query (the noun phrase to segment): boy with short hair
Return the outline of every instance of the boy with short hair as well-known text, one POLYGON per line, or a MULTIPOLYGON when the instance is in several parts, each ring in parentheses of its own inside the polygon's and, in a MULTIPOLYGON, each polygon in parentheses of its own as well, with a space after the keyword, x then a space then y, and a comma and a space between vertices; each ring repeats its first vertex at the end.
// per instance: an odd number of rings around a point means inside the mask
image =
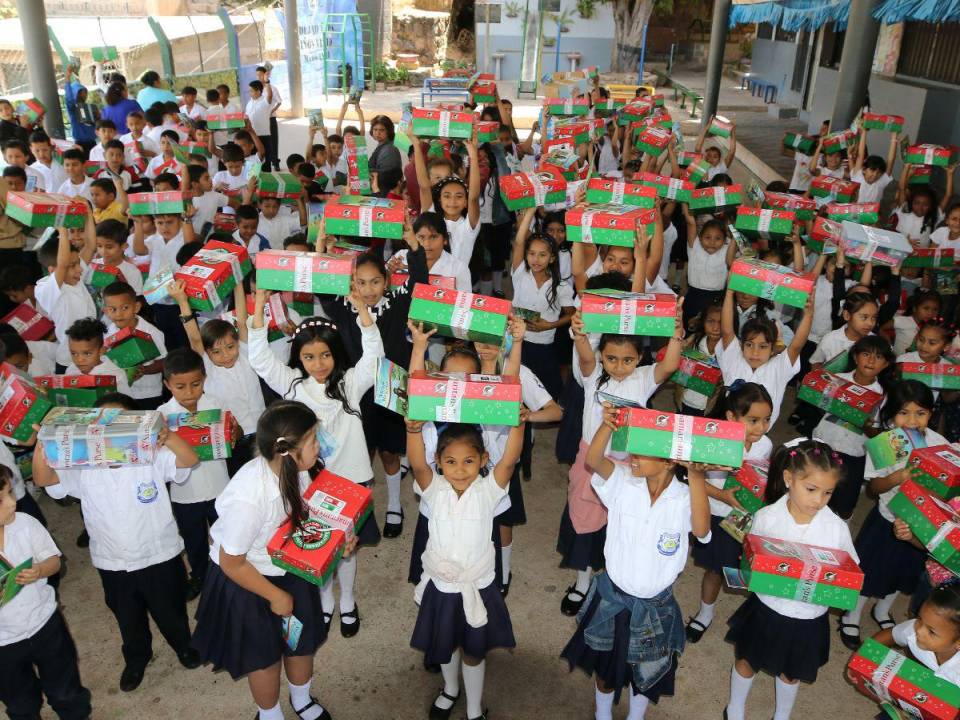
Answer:
POLYGON ((216 173, 212 179, 214 189, 225 194, 231 198, 238 197, 247 183, 247 177, 244 165, 244 152, 238 144, 229 143, 220 150, 221 157, 226 169, 216 173))
POLYGON ((2 176, 6 182, 9 191, 18 192, 22 192, 27 190, 27 184, 28 176, 26 172, 23 168, 11 165, 8 165, 2 169, 2 176))
POLYGON ((707 134, 712 120, 705 125, 698 139, 695 149, 697 153, 702 153, 709 166, 705 182, 709 182, 718 174, 729 174, 729 168, 735 161, 737 145, 736 136, 736 121, 731 121, 731 129, 728 141, 729 145, 726 156, 723 156, 719 147, 713 146, 703 149, 707 134))
POLYGON ((850 180, 859 183, 858 203, 878 203, 882 201, 885 189, 893 180, 891 173, 896 157, 899 140, 899 134, 895 131, 890 133, 890 143, 886 159, 875 155, 867 156, 867 129, 861 129, 858 152, 850 167, 850 180))
POLYGON ((23 265, 5 265, 0 270, 0 290, 8 299, 12 303, 18 305, 26 303, 35 309, 39 309, 36 301, 35 290, 35 283, 31 278, 29 271, 23 265))
POLYGON ((26 143, 18 139, 8 140, 3 146, 4 156, 7 165, 23 169, 27 177, 26 189, 30 191, 48 191, 45 182, 45 176, 39 171, 28 165, 29 149, 26 143))
POLYGON ((270 242, 258 231, 260 215, 255 207, 249 204, 243 204, 238 207, 236 211, 237 224, 238 228, 233 235, 233 239, 244 246, 252 260, 258 251, 270 249, 270 242))
POLYGON ((64 372, 66 376, 83 375, 109 375, 116 379, 117 391, 128 395, 130 390, 126 373, 105 355, 104 338, 106 327, 101 321, 93 317, 77 319, 67 330, 67 335, 71 362, 64 372))
POLYGON ((46 341, 26 341, 19 335, 15 333, 0 334, 0 339, 6 351, 6 361, 31 377, 36 377, 54 375, 56 367, 55 359, 57 343, 46 341))
POLYGON ((249 84, 250 99, 247 103, 244 111, 254 134, 256 134, 263 148, 267 148, 271 144, 270 133, 270 117, 272 108, 263 83, 259 80, 253 80, 249 84))
POLYGON ((42 130, 37 130, 30 135, 30 150, 36 161, 29 165, 31 169, 36 170, 43 178, 43 184, 48 192, 55 192, 55 189, 60 187, 67 178, 66 173, 61 165, 53 160, 53 146, 49 136, 42 130))
POLYGON ((205 166, 191 164, 186 170, 190 185, 191 201, 196 210, 192 220, 194 231, 200 235, 204 235, 204 229, 208 223, 212 223, 218 209, 229 203, 226 195, 213 189, 213 182, 208 170, 205 166))
POLYGON ((91 185, 93 180, 84 173, 84 152, 78 148, 73 148, 63 152, 63 167, 67 179, 58 187, 58 192, 69 197, 81 197, 92 202, 91 185))
POLYGON ((179 143, 179 137, 176 131, 167 129, 163 131, 160 136, 160 141, 161 153, 152 158, 145 169, 144 174, 147 178, 152 180, 156 179, 158 175, 164 172, 174 172, 179 168, 179 163, 175 156, 175 150, 179 143))
POLYGON ((157 359, 136 367, 130 387, 130 395, 136 400, 139 407, 144 410, 155 409, 163 403, 161 375, 165 357, 167 353, 163 334, 156 326, 139 316, 142 304, 134 287, 124 282, 115 282, 104 288, 102 293, 104 313, 108 319, 107 336, 112 335, 121 330, 129 328, 149 335, 160 353, 157 359))
MULTIPOLYGON (((107 142, 104 151, 104 158, 106 165, 105 170, 109 172, 112 176, 119 179, 123 190, 125 191, 130 187, 132 180, 130 173, 124 168, 125 156, 125 149, 122 143, 118 139, 113 139, 107 142)), ((103 175, 102 170, 98 177, 103 175)))
POLYGON ((260 212, 257 232, 267 240, 271 248, 280 249, 284 239, 305 227, 308 219, 306 206, 302 195, 297 199, 296 212, 291 205, 282 203, 278 197, 263 197, 259 199, 259 206, 260 212))
POLYGON ((136 296, 142 292, 143 282, 141 271, 125 258, 128 245, 128 236, 127 223, 113 219, 106 219, 96 225, 96 243, 97 253, 104 266, 118 269, 127 283, 134 288, 136 296))
POLYGON ((285 163, 287 171, 298 176, 299 166, 305 162, 305 158, 301 155, 297 153, 291 153, 286 159, 285 163))
POLYGON ((204 115, 204 109, 196 102, 198 93, 197 89, 192 86, 185 86, 181 93, 184 103, 179 107, 179 111, 190 119, 195 120, 202 118, 204 115))
POLYGON ((160 153, 160 146, 144 132, 146 125, 144 112, 136 110, 128 113, 126 121, 129 132, 118 138, 125 148, 125 163, 129 166, 137 166, 138 154, 144 168, 148 161, 160 153))
MULTIPOLYGON (((180 190, 181 184, 178 175, 171 171, 166 171, 159 174, 153 182, 153 192, 175 192, 180 190)), ((177 166, 181 169, 185 166, 181 164, 177 166)))
POLYGON ((126 222, 126 211, 128 204, 127 196, 120 181, 116 178, 103 177, 93 181, 90 186, 90 191, 93 207, 92 211, 94 221, 98 224, 106 220, 112 219, 121 222, 126 222))
POLYGON ((99 141, 90 151, 88 159, 93 162, 106 162, 105 154, 108 143, 116 138, 117 130, 115 123, 111 120, 107 118, 102 118, 96 122, 95 128, 97 137, 99 141))

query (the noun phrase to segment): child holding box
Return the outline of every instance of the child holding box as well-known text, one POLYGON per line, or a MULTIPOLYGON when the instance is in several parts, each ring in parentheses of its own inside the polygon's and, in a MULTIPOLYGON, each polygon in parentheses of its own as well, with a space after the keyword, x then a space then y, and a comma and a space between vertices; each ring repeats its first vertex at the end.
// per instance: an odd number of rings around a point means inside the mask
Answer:
POLYGON ((729 169, 735 161, 737 145, 736 140, 736 122, 731 120, 731 127, 728 139, 728 149, 725 157, 717 146, 713 146, 703 149, 707 134, 713 121, 711 118, 711 122, 706 124, 695 146, 695 152, 702 153, 709 166, 705 181, 709 183, 718 175, 729 175, 729 169))
POLYGON ((90 186, 93 180, 85 175, 83 164, 84 160, 84 155, 82 150, 78 148, 73 148, 63 152, 63 165, 67 178, 55 192, 71 197, 80 196, 91 202, 90 186))
POLYGON ((688 287, 684 302, 684 328, 688 327, 691 319, 698 316, 702 309, 723 292, 737 248, 736 243, 727 240, 724 222, 715 219, 707 221, 698 233, 696 219, 690 212, 688 204, 681 204, 687 225, 688 263, 687 269, 688 287))
POLYGON ((899 138, 899 134, 895 131, 890 133, 890 144, 886 160, 878 155, 867 156, 867 130, 861 130, 858 151, 850 166, 850 179, 860 184, 857 203, 877 203, 882 201, 885 189, 894 180, 891 173, 895 162, 899 138))
POLYGON ((67 330, 69 351, 72 361, 63 374, 68 376, 75 375, 109 375, 115 377, 117 390, 121 394, 128 395, 130 390, 126 373, 105 355, 104 342, 104 335, 106 331, 104 324, 95 318, 91 317, 77 320, 67 330))
POLYGON ((127 223, 112 219, 108 219, 96 224, 96 242, 97 252, 104 266, 119 269, 125 282, 133 288, 135 295, 139 295, 143 288, 143 275, 137 267, 126 259, 126 252, 128 244, 128 230, 127 223))
POLYGON ((113 335, 122 330, 128 329, 148 334, 159 353, 158 359, 136 366, 129 392, 141 409, 154 409, 162 403, 162 383, 163 359, 167 353, 163 335, 157 327, 139 315, 142 305, 137 292, 129 284, 117 282, 105 287, 102 293, 104 306, 103 310, 109 321, 106 334, 113 335))

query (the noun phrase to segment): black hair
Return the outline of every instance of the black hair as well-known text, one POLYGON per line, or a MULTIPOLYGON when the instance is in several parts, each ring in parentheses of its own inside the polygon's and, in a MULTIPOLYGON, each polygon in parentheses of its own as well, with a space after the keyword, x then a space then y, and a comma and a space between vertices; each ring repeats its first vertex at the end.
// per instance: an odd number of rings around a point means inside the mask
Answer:
POLYGON ((114 219, 107 219, 97 224, 95 229, 96 237, 105 239, 120 245, 127 244, 129 235, 127 224, 114 219))
POLYGON ((789 185, 786 181, 780 180, 776 180, 767 184, 766 191, 770 192, 783 193, 787 193, 789 190, 789 185))
POLYGON ((138 296, 134 288, 124 281, 118 281, 110 284, 103 288, 101 292, 103 298, 121 296, 128 296, 134 300, 136 300, 138 296))
POLYGON ((307 160, 301 155, 297 153, 293 153, 288 155, 285 162, 288 169, 292 170, 293 168, 298 166, 307 160))
POLYGON ((714 218, 705 222, 698 232, 698 239, 702 234, 708 230, 719 230, 726 240, 726 225, 720 220, 714 218))
POLYGON ((956 333, 956 329, 953 323, 943 317, 936 317, 928 320, 923 323, 918 330, 918 334, 928 327, 938 328, 944 336, 944 342, 948 344, 953 338, 956 333))
POLYGON ((386 131, 387 139, 387 143, 392 143, 395 138, 395 129, 393 121, 386 115, 380 115, 373 117, 370 121, 371 130, 376 125, 382 125, 386 131))
POLYGON ((218 341, 229 336, 236 340, 240 337, 237 328, 231 323, 225 320, 219 319, 212 319, 204 323, 200 328, 200 335, 203 347, 206 350, 212 349, 218 341))
POLYGON ((840 456, 824 443, 812 440, 804 440, 795 445, 778 447, 771 460, 764 499, 767 505, 777 502, 787 491, 784 479, 785 470, 795 474, 804 474, 810 470, 838 473, 838 485, 843 480, 844 468, 840 456))
POLYGON ((215 89, 208 89, 206 92, 206 98, 209 103, 219 103, 219 92, 215 89))
POLYGON ((29 347, 26 342, 19 334, 15 333, 4 333, 0 334, 0 341, 5 349, 5 355, 8 362, 11 356, 20 355, 30 355, 29 347))
POLYGON ((107 193, 116 196, 116 187, 112 178, 99 178, 91 181, 90 187, 95 187, 107 193))
POLYGON ((244 205, 241 205, 236 208, 236 218, 238 223, 242 220, 259 220, 259 214, 256 208, 253 205, 248 204, 244 205))
MULTIPOLYGON (((59 246, 59 235, 55 231, 52 236, 41 246, 37 249, 37 258, 42 267, 48 268, 56 266, 59 246)), ((76 251, 71 248, 71 253, 76 251)))
POLYGON ((930 604, 939 613, 947 616, 953 625, 955 633, 960 636, 960 582, 952 578, 946 582, 936 587, 931 591, 924 604, 930 604))
POLYGON ((140 78, 140 82, 144 85, 148 86, 152 86, 160 81, 160 74, 153 70, 147 70, 142 74, 140 78))
POLYGON ((9 165, 4 167, 2 173, 2 177, 7 178, 18 178, 26 182, 27 176, 25 169, 17 166, 9 165))
POLYGON ((190 348, 178 348, 169 352, 164 359, 163 368, 163 379, 169 381, 172 376, 191 372, 199 370, 201 375, 205 376, 205 367, 203 359, 200 355, 190 348))
POLYGON ((935 290, 927 288, 917 288, 914 293, 907 298, 903 313, 906 316, 912 316, 916 308, 920 305, 930 300, 935 300, 938 306, 942 308, 942 299, 939 293, 935 290))
MULTIPOLYGON (((718 173, 709 181, 708 186, 710 187, 727 186, 735 184, 732 178, 728 173, 718 173)), ((716 148, 707 148, 710 149, 718 149, 716 148)))
POLYGON ((297 171, 301 176, 311 180, 315 179, 317 172, 316 167, 311 163, 304 161, 297 167, 297 171))
POLYGON ((912 204, 914 199, 918 196, 926 196, 930 201, 930 207, 927 213, 923 218, 921 232, 928 231, 933 231, 939 221, 939 206, 936 192, 931 188, 924 185, 911 187, 908 201, 906 207, 906 212, 912 212, 912 204))
POLYGON ((98 342, 102 347, 104 336, 107 330, 106 326, 99 320, 95 318, 90 317, 79 319, 73 322, 67 330, 66 334, 69 340, 80 341, 93 341, 98 342))
POLYGON ((29 155, 29 149, 25 142, 16 138, 8 140, 3 144, 4 151, 8 149, 17 149, 21 151, 26 155, 29 155))
POLYGON ((445 368, 447 361, 453 358, 465 358, 475 363, 476 367, 475 373, 480 373, 482 366, 480 358, 474 346, 463 342, 458 342, 453 344, 443 357, 440 364, 441 370, 445 368))
POLYGON ((403 172, 400 167, 389 167, 378 172, 377 179, 379 191, 377 196, 385 197, 396 188, 404 179, 403 172))
POLYGON ((866 292, 852 292, 847 294, 841 311, 851 314, 855 313, 861 309, 867 304, 871 303, 879 307, 878 301, 873 294, 866 292))
POLYGON ((125 410, 133 412, 138 411, 140 407, 135 399, 123 393, 116 392, 104 395, 95 401, 95 407, 100 408, 109 405, 118 405, 125 410))
POLYGON ((25 266, 17 264, 11 264, 0 267, 0 292, 15 291, 22 290, 35 284, 29 269, 25 266))
POLYGON ((434 211, 427 211, 421 213, 414 222, 413 227, 414 234, 426 226, 442 236, 444 248, 449 251, 450 249, 450 239, 445 219, 438 213, 434 211))
POLYGON ((246 130, 241 129, 236 131, 234 135, 234 142, 239 145, 240 141, 247 142, 253 144, 253 137, 251 133, 246 130))
POLYGON ((117 130, 116 125, 113 120, 106 118, 102 118, 96 122, 95 127, 96 130, 103 129, 110 129, 117 130))
POLYGON ((209 172, 208 166, 204 161, 204 165, 187 165, 187 172, 190 183, 199 183, 204 174, 209 172))
POLYGON ((930 387, 920 381, 912 379, 906 379, 893 384, 887 395, 886 401, 880 413, 880 425, 884 428, 892 427, 893 420, 906 404, 912 402, 929 411, 932 415, 935 403, 934 394, 930 387))
POLYGON ((862 169, 878 170, 882 173, 886 173, 887 169, 887 165, 886 161, 882 156, 872 155, 866 158, 863 164, 862 169))
POLYGON ((257 72, 262 72, 266 73, 268 71, 267 70, 266 66, 260 65, 255 68, 256 73, 257 72))
POLYGON ((77 160, 84 163, 85 157, 84 152, 79 148, 70 148, 62 153, 63 160, 77 160))
POLYGON ((110 139, 104 146, 104 150, 105 152, 112 149, 119 150, 122 152, 125 150, 123 143, 117 139, 110 139))
POLYGON ((547 270, 550 277, 550 286, 547 290, 546 295, 549 307, 559 310, 556 306, 558 289, 562 280, 559 262, 559 252, 553 237, 545 233, 528 233, 524 243, 524 264, 529 272, 531 270, 525 258, 533 242, 539 241, 545 243, 553 259, 548 263, 547 270))
POLYGON ((162 104, 158 103, 144 110, 145 119, 151 126, 156 127, 162 126, 164 118, 164 112, 162 104))
POLYGON ((762 336, 764 340, 772 345, 776 343, 778 336, 778 330, 774 322, 769 319, 764 315, 754 315, 748 319, 740 330, 740 338, 741 342, 745 342, 751 338, 758 335, 762 336))
POLYGON ((301 232, 290 235, 283 240, 283 248, 286 249, 291 245, 298 244, 306 245, 308 247, 313 247, 313 245, 308 242, 306 233, 301 232))
POLYGON ((597 350, 601 355, 601 370, 596 387, 598 391, 603 388, 610 379, 610 377, 602 363, 602 356, 603 350, 608 344, 621 345, 631 345, 636 351, 638 358, 638 363, 637 367, 639 367, 639 361, 643 356, 645 337, 637 335, 623 335, 617 334, 605 333, 601 335, 597 350))
POLYGON ((112 106, 118 104, 123 98, 123 92, 125 88, 125 84, 123 83, 114 81, 110 83, 105 94, 105 100, 106 104, 112 106))
POLYGON ((585 287, 586 290, 609 289, 626 292, 630 291, 632 286, 629 278, 620 273, 612 270, 611 272, 601 273, 587 279, 585 287))
POLYGON ((188 85, 183 87, 181 91, 181 95, 197 95, 198 93, 197 88, 192 86, 188 85))
POLYGON ((177 265, 182 267, 189 260, 197 254, 202 247, 202 243, 198 241, 196 241, 189 243, 185 243, 178 251, 175 258, 175 261, 177 265))
POLYGON ((171 172, 162 172, 154 180, 154 186, 161 183, 165 183, 171 186, 175 190, 180 190, 180 180, 178 176, 171 172))
POLYGON ((261 93, 262 93, 264 89, 264 85, 261 81, 257 80, 252 80, 254 81, 249 82, 248 86, 252 89, 256 90, 261 93))
POLYGON ((383 259, 382 255, 377 253, 366 252, 359 255, 356 259, 354 273, 362 266, 367 265, 373 265, 379 274, 383 276, 385 280, 389 280, 389 274, 383 259))
POLYGON ((343 339, 343 335, 336 324, 324 318, 312 317, 302 321, 295 330, 287 366, 300 372, 302 376, 292 383, 286 394, 288 396, 293 394, 297 386, 309 377, 300 358, 300 352, 305 346, 315 342, 324 342, 333 356, 333 368, 325 383, 325 396, 330 399, 339 401, 345 412, 360 417, 359 411, 350 406, 345 392, 344 377, 350 363, 343 339))
POLYGON ((334 142, 339 143, 342 145, 344 141, 342 135, 338 134, 329 134, 327 137, 327 144, 334 143, 334 142))
POLYGON ((216 88, 218 92, 221 90, 226 90, 229 94, 230 90, 230 87, 226 84, 221 83, 216 86, 216 88))
POLYGON ((0 464, 0 491, 10 489, 12 492, 13 471, 5 465, 0 464))
POLYGON ((179 135, 177 131, 170 129, 162 131, 160 137, 165 138, 179 144, 180 139, 179 135))
MULTIPOLYGON (((436 453, 436 462, 438 473, 442 475, 442 470, 440 459, 445 449, 450 445, 456 442, 466 442, 482 456, 486 451, 481 431, 479 425, 462 423, 450 423, 440 433, 437 440, 436 453)), ((480 469, 480 474, 486 475, 486 467, 480 469)))
POLYGON ((889 387, 896 360, 896 356, 889 342, 883 337, 876 335, 867 335, 856 341, 850 349, 848 355, 849 361, 855 368, 855 360, 858 354, 871 354, 879 357, 886 361, 887 365, 885 369, 878 374, 878 380, 885 390, 889 387))
POLYGON ((692 327, 693 335, 691 342, 692 347, 697 348, 699 344, 706 334, 705 329, 706 320, 710 313, 714 311, 722 311, 722 303, 713 297, 704 307, 695 319, 692 327))
POLYGON ((735 418, 743 417, 747 414, 754 403, 767 403, 773 411, 773 402, 768 390, 762 385, 752 382, 735 381, 731 386, 724 388, 710 416, 716 419, 726 420, 726 413, 731 412, 735 418))
POLYGON ((29 137, 29 143, 32 144, 36 143, 38 144, 47 143, 51 143, 51 140, 48 134, 42 129, 37 129, 32 132, 29 137))
POLYGON ((222 158, 224 162, 243 162, 245 158, 243 149, 240 146, 233 142, 229 142, 222 147, 222 158))

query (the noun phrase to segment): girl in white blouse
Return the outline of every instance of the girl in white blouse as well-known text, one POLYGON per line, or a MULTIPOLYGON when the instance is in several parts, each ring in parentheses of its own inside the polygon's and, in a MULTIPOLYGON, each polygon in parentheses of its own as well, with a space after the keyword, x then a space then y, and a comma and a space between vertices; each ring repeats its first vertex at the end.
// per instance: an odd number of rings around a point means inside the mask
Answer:
MULTIPOLYGON (((729 621, 730 629, 725 639, 734 643, 736 661, 731 673, 731 691, 724 717, 730 720, 744 720, 746 700, 757 671, 764 671, 776 677, 776 718, 790 718, 800 681, 814 683, 819 669, 828 661, 830 641, 828 607, 761 594, 751 593, 729 621)), ((821 442, 803 440, 779 448, 772 461, 766 488, 767 505, 756 513, 751 533, 762 537, 842 550, 859 562, 848 527, 827 505, 844 471, 837 454, 821 442)))
POLYGON ((491 539, 495 507, 506 496, 510 479, 522 449, 524 422, 510 430, 504 454, 491 472, 487 466, 489 457, 478 426, 452 423, 438 437, 434 471, 426 455, 421 422, 407 421, 407 447, 410 466, 425 501, 430 505, 429 538, 423 556, 423 575, 414 593, 420 608, 410 645, 425 653, 425 663, 440 663, 445 686, 431 708, 429 717, 439 720, 448 718, 460 694, 461 658, 467 720, 481 720, 485 717, 482 702, 486 652, 496 647, 516 647, 508 610, 495 582, 495 550, 491 539))

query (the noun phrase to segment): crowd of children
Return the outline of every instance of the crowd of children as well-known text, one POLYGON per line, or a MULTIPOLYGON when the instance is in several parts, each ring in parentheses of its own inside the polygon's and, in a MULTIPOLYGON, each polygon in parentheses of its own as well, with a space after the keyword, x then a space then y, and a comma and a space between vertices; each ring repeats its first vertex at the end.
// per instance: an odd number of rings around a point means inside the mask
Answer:
POLYGON ((0 122, 7 124, 0 205, 9 209, 13 192, 59 193, 89 204, 84 227, 35 230, 5 215, 0 223, 2 315, 22 306, 53 323, 46 338, 26 340, 15 323, 0 325, 4 362, 30 376, 108 376, 117 390, 96 400, 97 408, 178 414, 217 409, 231 412, 232 458, 199 461, 196 450, 175 432, 161 429, 153 465, 54 468, 37 440, 0 442, 0 557, 18 572, 3 582, 23 589, 0 609, 0 699, 11 718, 37 718, 44 698, 59 718, 89 718, 97 700, 82 684, 76 649, 57 604, 63 537, 53 538, 14 453, 33 451, 30 482, 54 499, 78 499, 85 529, 76 544, 88 548, 122 638, 121 691, 137 690, 152 656, 151 618, 185 669, 207 664, 246 680, 260 720, 280 720, 282 675, 298 719, 332 717, 312 685, 315 656, 338 615, 342 637, 355 637, 363 619, 356 598, 359 567, 376 561, 363 547, 402 537, 411 543, 409 579, 419 608, 411 642, 444 685, 426 713, 433 720, 449 718, 463 693, 467 720, 485 719, 484 674, 489 651, 518 645, 508 606, 516 526, 527 522, 522 479, 530 479, 535 426, 558 423, 557 460, 569 465, 567 503, 559 508, 558 564, 577 573, 557 604, 576 624, 558 655, 595 678, 594 718, 607 720, 627 687, 630 720, 643 720, 650 704, 674 693, 679 656, 721 620, 733 647, 728 698, 715 715, 743 720, 751 684, 759 671, 776 677, 774 720, 790 718, 800 683, 813 683, 830 656, 828 605, 753 591, 729 619, 716 616, 725 569, 740 567, 744 544, 726 525, 745 505, 725 466, 611 450, 626 407, 658 408, 743 428, 743 464, 767 473, 750 532, 774 542, 810 544, 847 553, 865 574, 858 602, 837 618, 840 638, 854 652, 863 640, 863 611, 869 600, 879 643, 902 648, 944 680, 960 684, 960 584, 944 567, 925 564, 925 547, 890 507, 910 471, 877 466, 865 443, 887 430, 910 431, 918 448, 958 441, 957 391, 897 375, 899 362, 938 366, 960 362, 956 264, 938 262, 960 248, 960 205, 952 195, 956 157, 931 176, 908 163, 893 184, 899 134, 891 131, 887 157, 869 155, 869 126, 784 143, 797 159, 795 175, 735 202, 736 123, 712 117, 689 153, 654 95, 617 100, 593 78, 568 103, 585 107, 588 138, 550 115, 521 142, 507 99, 455 109, 492 125, 495 138, 421 139, 409 117, 401 130, 382 114, 366 125, 357 100, 345 103, 334 133, 312 122, 305 154, 285 161, 301 190, 291 199, 259 191, 277 153, 270 119, 280 99, 263 68, 242 111, 224 86, 208 91, 206 111, 187 87, 182 101, 99 118, 75 147, 16 121, 9 103, 0 100, 0 122), (168 278, 212 240, 242 248, 250 258, 276 250, 353 256, 349 293, 283 297, 289 321, 271 325, 272 293, 246 277, 215 311, 195 312, 183 280, 168 278), (305 491, 320 467, 365 489, 374 482, 378 457, 387 488, 387 508, 362 524, 329 578, 314 584, 274 563, 266 546, 283 523, 305 533, 305 491), (405 370, 518 378, 523 403, 516 426, 405 419, 375 399, 379 368, 388 361, 405 370), (511 302, 503 344, 446 338, 408 316, 419 283, 511 302), (933 247, 935 264, 882 262, 842 237, 817 178, 856 183, 852 203, 882 207, 870 225, 893 229, 906 240, 910 258, 933 247), (328 233, 322 206, 350 192, 366 139, 371 195, 403 206, 402 239, 328 233), (595 332, 580 303, 591 293, 614 299, 647 292, 671 306, 668 331, 648 336, 631 331, 638 318, 620 317, 621 332, 595 332), (588 199, 596 178, 614 180, 613 195, 647 194, 646 218, 615 245, 589 238, 590 216, 609 207, 588 199), (789 387, 824 368, 833 382, 882 398, 859 425, 833 413, 830 403, 785 405, 789 387), (745 261, 811 282, 802 302, 785 303, 743 290, 736 264, 745 261), (785 232, 741 232, 737 208, 763 202, 776 208, 815 207, 785 232), (156 347, 155 358, 121 369, 107 354, 110 335, 137 332, 156 347), (699 605, 685 620, 673 590, 690 554, 703 571, 699 605), (146 192, 181 193, 184 212, 134 213, 130 197, 146 192), (413 532, 404 533, 403 478, 409 473, 420 507, 413 532), (519 210, 502 181, 509 176, 528 179, 536 201, 519 210), (679 379, 693 360, 717 374, 709 392, 679 379), (878 500, 860 528, 849 525, 863 493, 878 500), (894 620, 892 606, 899 594, 910 595, 913 619, 894 620), (562 175, 567 196, 547 203, 542 192, 562 175), (411 142, 406 162, 394 143, 399 131, 411 142), (215 124, 230 114, 245 115, 242 128, 215 124), (775 427, 796 439, 775 446, 769 436, 775 427), (359 112, 359 127, 343 125, 350 104, 359 112))

